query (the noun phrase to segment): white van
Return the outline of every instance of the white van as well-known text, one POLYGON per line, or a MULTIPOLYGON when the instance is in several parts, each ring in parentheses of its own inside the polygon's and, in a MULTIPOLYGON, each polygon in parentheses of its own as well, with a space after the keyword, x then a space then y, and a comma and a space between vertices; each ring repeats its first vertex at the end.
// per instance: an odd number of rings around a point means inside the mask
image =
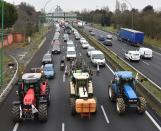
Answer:
POLYGON ((76 53, 75 48, 69 47, 67 49, 66 59, 68 60, 72 60, 76 59, 76 53))
POLYGON ((129 60, 130 61, 140 61, 140 55, 139 51, 127 51, 125 54, 125 58, 129 60))
POLYGON ((148 48, 142 47, 139 49, 140 57, 143 58, 147 58, 151 59, 152 57, 152 50, 148 48))
POLYGON ((105 66, 105 59, 104 55, 101 51, 97 50, 93 51, 91 51, 91 57, 90 55, 91 63, 92 61, 93 65, 97 65, 97 64, 101 66, 105 66))

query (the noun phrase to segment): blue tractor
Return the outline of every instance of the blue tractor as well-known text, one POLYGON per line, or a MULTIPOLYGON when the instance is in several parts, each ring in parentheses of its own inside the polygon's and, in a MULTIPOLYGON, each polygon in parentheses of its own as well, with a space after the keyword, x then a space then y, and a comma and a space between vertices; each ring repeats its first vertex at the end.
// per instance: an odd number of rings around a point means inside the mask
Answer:
POLYGON ((145 112, 146 108, 146 102, 144 98, 143 97, 139 97, 136 92, 135 85, 135 78, 132 72, 128 71, 118 71, 114 73, 114 78, 111 82, 111 86, 110 84, 108 90, 109 95, 109 99, 113 102, 116 102, 116 108, 119 115, 123 114, 126 110, 128 108, 132 108, 137 109, 137 110, 139 114, 143 114, 145 112))

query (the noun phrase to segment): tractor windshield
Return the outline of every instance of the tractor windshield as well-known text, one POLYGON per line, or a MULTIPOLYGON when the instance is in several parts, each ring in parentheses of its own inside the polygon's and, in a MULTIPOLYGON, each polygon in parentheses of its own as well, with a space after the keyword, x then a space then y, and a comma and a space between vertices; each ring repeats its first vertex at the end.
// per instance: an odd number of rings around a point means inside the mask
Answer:
POLYGON ((88 82, 88 80, 86 79, 82 79, 84 80, 76 80, 77 87, 86 87, 88 82))
POLYGON ((134 87, 134 79, 120 79, 120 85, 124 86, 126 84, 131 85, 129 86, 134 87))

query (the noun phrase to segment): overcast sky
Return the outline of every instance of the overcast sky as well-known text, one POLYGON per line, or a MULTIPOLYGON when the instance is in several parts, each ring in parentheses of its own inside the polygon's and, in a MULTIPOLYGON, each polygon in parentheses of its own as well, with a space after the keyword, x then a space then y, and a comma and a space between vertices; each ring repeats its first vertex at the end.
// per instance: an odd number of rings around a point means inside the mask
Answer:
MULTIPOLYGON (((46 3, 46 2, 50 1, 47 5, 45 10, 48 12, 53 11, 54 8, 55 10, 56 5, 60 5, 63 10, 66 11, 72 11, 70 10, 76 11, 80 11, 84 9, 85 8, 90 10, 94 9, 99 8, 99 9, 104 6, 108 6, 111 11, 114 11, 115 9, 116 0, 4 0, 11 3, 14 3, 16 5, 22 2, 26 2, 32 5, 38 10, 42 9, 46 3)), ((153 6, 155 10, 161 10, 161 0, 127 0, 132 4, 133 8, 135 8, 140 10, 142 9, 146 6, 148 5, 152 5, 153 6)), ((126 0, 119 0, 120 2, 126 0)), ((129 7, 130 10, 130 6, 127 4, 129 7)))

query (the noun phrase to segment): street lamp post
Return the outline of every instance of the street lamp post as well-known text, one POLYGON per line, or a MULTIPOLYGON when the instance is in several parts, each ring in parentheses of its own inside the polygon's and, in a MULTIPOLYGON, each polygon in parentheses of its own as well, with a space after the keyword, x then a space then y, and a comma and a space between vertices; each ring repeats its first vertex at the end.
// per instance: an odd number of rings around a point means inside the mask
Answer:
POLYGON ((131 18, 132 16, 131 21, 131 27, 133 30, 134 26, 134 17, 132 4, 127 0, 123 0, 130 5, 131 9, 131 18))
POLYGON ((4 39, 3 41, 4 37, 4 2, 5 1, 1 0, 1 5, 2 3, 1 9, 1 13, 2 11, 1 16, 1 42, 0 55, 0 60, 1 58, 0 62, 1 66, 0 64, 0 83, 2 88, 3 84, 3 45, 4 39))

